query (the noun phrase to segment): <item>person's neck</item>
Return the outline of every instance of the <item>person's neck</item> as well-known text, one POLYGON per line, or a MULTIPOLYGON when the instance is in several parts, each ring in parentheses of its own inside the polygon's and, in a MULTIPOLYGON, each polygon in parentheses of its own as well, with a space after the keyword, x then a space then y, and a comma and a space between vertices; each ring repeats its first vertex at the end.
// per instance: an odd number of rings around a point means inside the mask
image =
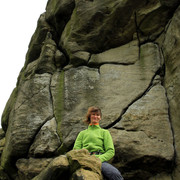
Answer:
POLYGON ((88 124, 92 126, 93 125, 99 125, 99 123, 92 123, 88 124))

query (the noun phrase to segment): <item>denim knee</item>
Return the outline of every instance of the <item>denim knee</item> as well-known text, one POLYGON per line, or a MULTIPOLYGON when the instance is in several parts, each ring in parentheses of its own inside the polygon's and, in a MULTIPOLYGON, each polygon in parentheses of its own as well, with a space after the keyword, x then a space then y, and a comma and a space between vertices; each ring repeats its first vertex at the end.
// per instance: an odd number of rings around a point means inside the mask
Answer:
POLYGON ((103 162, 102 165, 102 173, 105 178, 109 180, 124 180, 121 174, 118 169, 113 166, 110 164, 106 162, 103 162))

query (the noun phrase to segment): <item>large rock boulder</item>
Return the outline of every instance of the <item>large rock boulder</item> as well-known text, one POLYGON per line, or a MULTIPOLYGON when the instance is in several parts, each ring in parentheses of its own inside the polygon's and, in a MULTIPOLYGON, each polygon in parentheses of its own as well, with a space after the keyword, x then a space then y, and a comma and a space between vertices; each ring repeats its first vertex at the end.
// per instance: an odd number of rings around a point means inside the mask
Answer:
POLYGON ((119 152, 114 159, 116 166, 124 167, 122 168, 125 173, 130 165, 132 169, 136 169, 140 164, 144 164, 144 168, 137 171, 131 171, 131 173, 127 172, 124 176, 128 178, 135 176, 139 176, 142 174, 146 175, 146 173, 148 178, 149 173, 153 173, 154 169, 153 166, 156 166, 156 171, 159 172, 163 171, 163 169, 171 169, 171 164, 174 157, 173 137, 170 125, 168 111, 168 106, 164 88, 158 83, 151 88, 145 95, 130 106, 124 114, 121 119, 111 130, 111 132, 114 138, 114 143, 117 151, 119 152), (132 174, 135 173, 135 175, 132 174))
POLYGON ((53 159, 51 158, 31 158, 27 159, 23 158, 22 159, 18 159, 16 163, 16 166, 18 170, 18 175, 19 179, 26 180, 30 180, 39 174, 42 170, 46 168, 53 159))
POLYGON ((179 47, 180 43, 180 31, 179 27, 180 23, 179 17, 180 19, 180 8, 178 8, 175 13, 173 18, 167 29, 162 46, 163 51, 164 53, 166 66, 165 83, 165 87, 167 91, 167 93, 169 104, 169 108, 172 125, 172 128, 175 135, 174 138, 175 138, 176 154, 176 163, 177 167, 174 174, 173 175, 174 180, 178 180, 180 176, 180 143, 179 139, 180 133, 179 134, 180 123, 179 119, 180 115, 180 113, 178 109, 180 108, 179 92, 180 84, 180 51, 179 47))
POLYGON ((102 179, 100 168, 101 163, 96 158, 92 159, 86 150, 78 152, 71 151, 78 133, 87 127, 82 122, 88 107, 93 105, 98 106, 102 109, 103 118, 100 125, 111 132, 115 147, 116 155, 110 162, 118 168, 126 180, 148 180, 180 180, 180 158, 179 132, 180 128, 179 119, 180 115, 178 110, 180 105, 179 98, 180 83, 179 78, 180 69, 179 65, 180 49, 179 51, 180 33, 179 29, 180 23, 180 15, 179 0, 169 1, 165 0, 133 1, 127 0, 123 1, 113 0, 95 1, 73 0, 48 0, 46 12, 40 15, 35 32, 32 36, 26 56, 25 64, 19 75, 17 83, 5 107, 1 121, 3 130, 0 134, 0 149, 1 155, 0 178, 5 180, 12 179, 59 179, 102 179))
POLYGON ((97 179, 102 180, 101 167, 101 163, 100 159, 94 156, 90 156, 88 151, 85 149, 81 150, 74 150, 70 151, 65 155, 61 155, 55 158, 39 158, 19 159, 16 163, 16 165, 18 169, 19 179, 26 180, 56 180, 60 179, 64 180, 71 179, 79 179, 84 178, 88 180, 97 179))
POLYGON ((43 125, 41 129, 36 136, 33 143, 30 148, 29 151, 29 155, 32 156, 36 157, 47 156, 52 156, 53 154, 60 145, 61 144, 60 139, 57 133, 57 125, 54 117, 53 119, 52 119, 48 121, 43 125))
POLYGON ((26 81, 19 87, 19 92, 16 101, 12 110, 11 111, 9 119, 8 128, 6 132, 6 142, 4 150, 2 154, 1 161, 3 167, 6 168, 10 166, 9 162, 18 158, 27 155, 29 148, 35 137, 40 128, 49 120, 53 118, 53 113, 51 97, 49 90, 49 86, 51 77, 52 76, 46 73, 44 74, 36 74, 33 78, 26 81))
POLYGON ((139 1, 129 1, 131 0, 121 1, 116 0, 112 1, 111 0, 99 1, 88 1, 76 0, 74 10, 69 21, 65 27, 60 40, 60 44, 68 55, 70 59, 72 64, 77 65, 82 64, 86 64, 88 60, 88 56, 81 56, 82 53, 98 53, 108 49, 122 45, 127 43, 131 41, 135 33, 138 32, 138 36, 144 41, 149 37, 154 40, 163 30, 165 25, 171 16, 172 7, 176 5, 175 3, 169 4, 164 2, 151 0, 147 2, 138 0, 139 1))

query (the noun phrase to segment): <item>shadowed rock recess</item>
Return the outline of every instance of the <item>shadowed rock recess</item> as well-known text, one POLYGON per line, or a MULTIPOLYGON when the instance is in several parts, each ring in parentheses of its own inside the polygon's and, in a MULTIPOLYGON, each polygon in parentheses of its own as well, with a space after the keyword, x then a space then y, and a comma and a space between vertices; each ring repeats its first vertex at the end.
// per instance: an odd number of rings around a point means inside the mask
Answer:
POLYGON ((109 130, 114 142, 116 154, 111 163, 120 170, 125 180, 180 180, 180 174, 180 63, 180 0, 174 0, 92 0, 48 0, 45 12, 40 15, 36 29, 31 39, 27 53, 24 66, 19 75, 17 83, 4 109, 1 120, 2 128, 0 132, 0 179, 5 180, 81 180, 102 180, 101 169, 101 164, 98 158, 90 156, 86 150, 71 150, 77 135, 80 131, 86 128, 82 121, 88 107, 94 105, 99 106, 102 110, 103 116, 101 126, 109 130))

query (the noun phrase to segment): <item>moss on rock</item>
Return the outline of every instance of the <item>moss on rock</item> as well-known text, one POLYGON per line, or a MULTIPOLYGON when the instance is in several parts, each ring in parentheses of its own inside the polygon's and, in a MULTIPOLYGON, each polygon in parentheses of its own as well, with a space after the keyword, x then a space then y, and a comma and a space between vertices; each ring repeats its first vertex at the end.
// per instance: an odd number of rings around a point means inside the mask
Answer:
POLYGON ((2 115, 1 124, 4 131, 6 132, 8 126, 9 116, 12 109, 14 105, 14 104, 16 101, 18 90, 17 92, 17 87, 15 88, 14 89, 7 103, 6 104, 5 108, 2 115))

